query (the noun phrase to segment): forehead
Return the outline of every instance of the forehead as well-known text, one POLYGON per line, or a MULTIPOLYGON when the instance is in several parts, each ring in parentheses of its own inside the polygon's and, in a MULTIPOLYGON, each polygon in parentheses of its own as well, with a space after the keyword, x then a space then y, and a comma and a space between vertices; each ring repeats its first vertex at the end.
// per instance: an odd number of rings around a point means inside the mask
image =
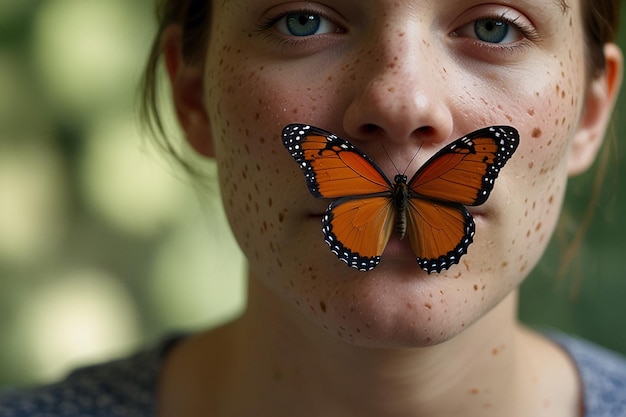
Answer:
MULTIPOLYGON (((238 6, 244 6, 249 7, 249 0, 219 0, 211 3, 217 3, 223 6, 227 5, 238 6)), ((562 11, 565 13, 571 6, 568 0, 550 0, 555 5, 562 11)))

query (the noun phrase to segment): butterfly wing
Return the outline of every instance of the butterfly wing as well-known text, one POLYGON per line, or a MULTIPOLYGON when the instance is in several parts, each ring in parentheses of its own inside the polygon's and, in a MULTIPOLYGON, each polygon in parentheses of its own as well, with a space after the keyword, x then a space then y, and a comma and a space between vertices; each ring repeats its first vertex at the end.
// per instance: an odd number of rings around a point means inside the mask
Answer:
POLYGON ((338 198, 348 196, 360 196, 388 192, 391 188, 391 183, 377 165, 362 152, 348 142, 327 131, 312 126, 299 124, 290 124, 283 129, 283 143, 304 173, 309 191, 317 198, 338 198))
POLYGON ((475 224, 471 215, 463 205, 443 204, 421 199, 411 199, 407 209, 407 221, 408 237, 419 266, 429 273, 434 272, 440 272, 459 262, 461 256, 465 254, 469 246, 472 242, 475 230, 475 224))
POLYGON ((307 186, 312 195, 318 198, 328 198, 335 199, 329 206, 322 219, 322 229, 326 243, 338 257, 352 267, 362 270, 371 270, 378 264, 393 228, 395 210, 391 201, 391 183, 380 169, 362 152, 348 142, 327 131, 309 125, 293 124, 283 128, 283 143, 305 175, 307 186))
POLYGON ((461 256, 467 253, 468 246, 472 243, 475 227, 472 216, 463 205, 474 206, 483 204, 490 195, 499 172, 515 151, 519 143, 519 136, 517 130, 508 126, 492 126, 472 133, 455 141, 438 152, 409 180, 410 200, 407 211, 409 238, 420 267, 429 272, 440 271, 458 263, 461 256))
POLYGON ((375 197, 359 198, 347 197, 333 201, 322 218, 322 229, 326 242, 339 259, 345 262, 352 267, 366 272, 377 266, 392 232, 395 217, 393 205, 388 195, 375 197))
POLYGON ((492 126, 474 132, 453 142, 438 152, 418 170, 409 182, 409 188, 415 194, 430 200, 473 206, 479 205, 485 202, 493 188, 495 180, 501 169, 515 152, 519 143, 519 136, 517 130, 508 126, 492 126))

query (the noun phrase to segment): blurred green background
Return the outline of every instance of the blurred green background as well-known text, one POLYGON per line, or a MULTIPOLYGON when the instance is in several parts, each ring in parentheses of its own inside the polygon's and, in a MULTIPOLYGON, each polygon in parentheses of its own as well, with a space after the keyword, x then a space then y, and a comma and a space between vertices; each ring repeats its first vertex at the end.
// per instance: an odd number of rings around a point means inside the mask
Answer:
MULTIPOLYGON (((195 185, 155 150, 139 126, 137 115, 137 85, 154 29, 152 0, 22 0, 0 2, 0 386, 47 382, 61 376, 74 366, 122 355, 158 340, 170 332, 211 326, 239 313, 244 298, 243 261, 225 225, 224 215, 215 194, 215 184, 195 185)), ((626 189, 619 181, 626 178, 624 145, 626 123, 624 119, 625 93, 616 113, 615 136, 608 144, 608 173, 603 177, 593 220, 581 246, 565 275, 556 276, 566 251, 587 210, 597 170, 571 180, 566 212, 545 258, 522 288, 521 315, 530 325, 555 327, 586 337, 619 351, 626 352, 626 266, 621 257, 626 249, 626 189)), ((210 162, 201 162, 209 174, 215 169, 210 162)), ((623 30, 620 43, 626 45, 623 30)))

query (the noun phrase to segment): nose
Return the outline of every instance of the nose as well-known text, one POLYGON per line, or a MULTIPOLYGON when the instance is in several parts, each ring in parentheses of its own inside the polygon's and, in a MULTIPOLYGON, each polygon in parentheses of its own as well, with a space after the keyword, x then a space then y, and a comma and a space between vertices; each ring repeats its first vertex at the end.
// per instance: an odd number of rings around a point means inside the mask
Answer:
POLYGON ((365 56, 378 58, 368 63, 363 63, 355 82, 355 93, 343 117, 344 131, 355 140, 363 141, 371 139, 384 140, 389 143, 404 144, 409 140, 421 144, 442 142, 448 139, 452 132, 453 126, 452 114, 446 100, 446 91, 440 68, 437 64, 433 51, 421 40, 418 33, 406 33, 402 36, 395 34, 389 34, 367 42, 365 56))

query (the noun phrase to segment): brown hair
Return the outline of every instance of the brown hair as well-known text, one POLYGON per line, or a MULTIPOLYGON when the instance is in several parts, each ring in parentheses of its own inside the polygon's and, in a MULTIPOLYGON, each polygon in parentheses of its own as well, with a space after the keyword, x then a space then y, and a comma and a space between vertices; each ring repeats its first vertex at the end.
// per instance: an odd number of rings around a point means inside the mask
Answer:
POLYGON ((141 87, 141 102, 140 115, 154 137, 162 147, 187 169, 193 170, 181 156, 176 152, 174 147, 167 137, 164 127, 159 107, 159 94, 158 75, 162 52, 161 43, 161 37, 165 29, 171 25, 176 24, 180 25, 182 29, 182 51, 183 59, 189 63, 201 63, 210 27, 210 20, 211 0, 157 0, 156 16, 158 23, 158 29, 152 44, 143 76, 141 87))
MULTIPOLYGON (((211 0, 158 0, 157 11, 158 29, 149 56, 142 84, 142 99, 141 116, 161 145, 185 166, 189 168, 182 158, 178 155, 169 141, 163 126, 158 103, 159 90, 157 82, 159 65, 161 54, 161 36, 166 27, 176 23, 182 27, 182 57, 189 63, 200 63, 203 58, 210 28, 211 12, 211 0)), ((592 79, 598 76, 605 69, 605 63, 603 49, 604 44, 615 40, 620 14, 620 0, 579 0, 583 2, 582 13, 584 24, 587 61, 587 73, 592 79)), ((569 6, 566 0, 559 0, 565 12, 569 6)))

